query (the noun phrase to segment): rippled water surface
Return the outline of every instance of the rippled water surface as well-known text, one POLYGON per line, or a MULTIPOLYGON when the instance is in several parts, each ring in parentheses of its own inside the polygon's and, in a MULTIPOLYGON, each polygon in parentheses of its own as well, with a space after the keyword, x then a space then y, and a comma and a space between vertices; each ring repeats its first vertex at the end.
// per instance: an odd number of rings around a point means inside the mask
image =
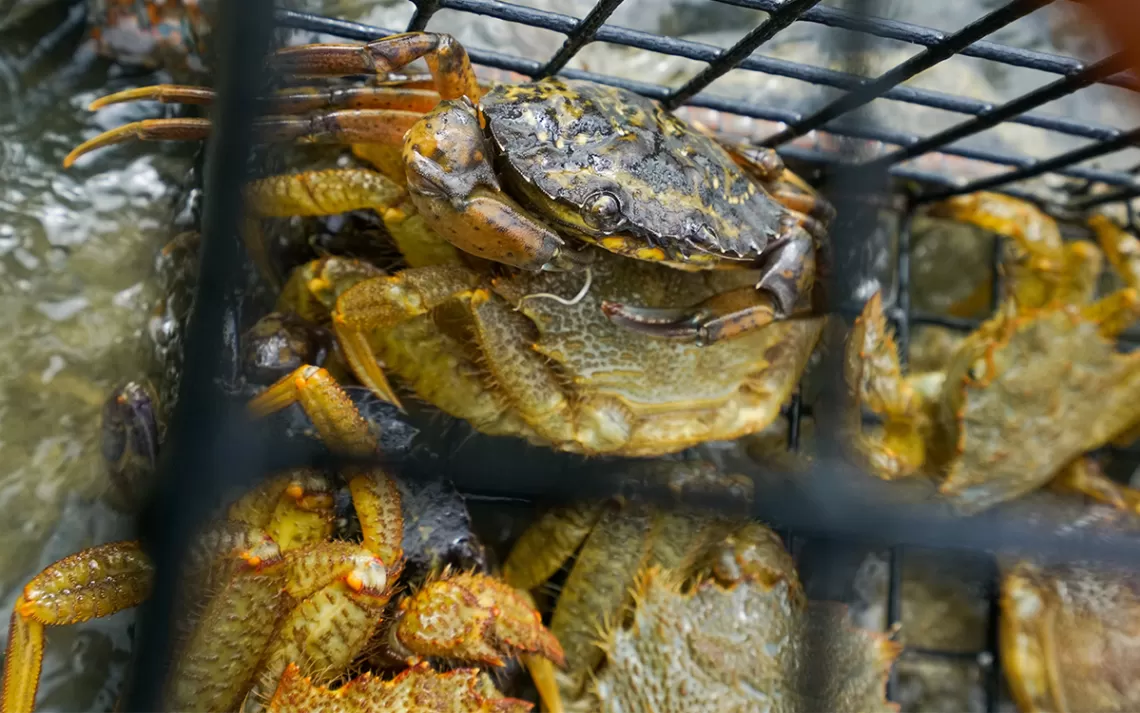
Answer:
MULTIPOLYGON (((117 89, 159 81, 162 77, 125 72, 81 49, 83 6, 44 0, 0 0, 0 167, 0 544, 0 605, 10 606, 23 582, 46 564, 81 548, 129 536, 129 521, 101 502, 108 486, 98 448, 99 413, 103 399, 116 382, 138 375, 147 365, 144 340, 153 256, 167 237, 172 200, 190 164, 187 150, 166 146, 128 147, 102 153, 65 172, 60 161, 71 147, 97 132, 131 120, 157 115, 153 107, 116 107, 93 115, 84 108, 93 98, 117 89)), ((103 710, 109 707, 123 671, 129 643, 126 614, 105 621, 50 631, 41 702, 45 710, 103 710)), ((761 16, 720 5, 715 13, 695 1, 628 0, 612 21, 639 29, 685 35, 727 47, 761 16)), ((451 31, 470 44, 546 59, 562 41, 555 33, 444 11, 433 28, 451 31)), ((923 75, 917 83, 991 100, 1006 98, 1051 79, 1041 74, 984 67, 980 61, 961 59, 945 71, 923 75)), ((575 62, 576 66, 676 85, 690 77, 699 64, 594 44, 575 62)), ((1001 34, 999 40, 1039 50, 1100 54, 1096 40, 1049 15, 1037 13, 1001 34)), ((881 13, 952 30, 1002 3, 990 0, 951 3, 899 0, 884 4, 881 13)), ((328 0, 323 10, 388 27, 399 27, 411 16, 412 6, 402 0, 370 2, 328 0)), ((828 65, 834 38, 814 25, 760 51, 776 56, 828 65)), ((1062 102, 1047 109, 1109 124, 1126 124, 1118 92, 1095 87, 1087 100, 1062 102)), ((735 71, 713 85, 716 93, 770 91, 774 101, 826 95, 788 89, 788 82, 735 71)), ((585 0, 519 0, 523 4, 583 16, 593 3, 585 0)), ((882 46, 871 66, 890 65, 914 53, 913 46, 882 46)), ((961 117, 915 113, 910 130, 933 130, 961 117)), ((1003 142, 1052 153, 1058 147, 1003 135, 1003 142)))

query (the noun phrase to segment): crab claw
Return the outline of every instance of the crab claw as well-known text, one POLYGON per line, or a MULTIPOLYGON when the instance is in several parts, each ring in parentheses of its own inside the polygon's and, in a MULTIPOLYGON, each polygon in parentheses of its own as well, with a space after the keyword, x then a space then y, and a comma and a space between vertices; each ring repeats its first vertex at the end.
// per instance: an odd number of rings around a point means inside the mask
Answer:
POLYGON ((742 288, 715 296, 697 305, 680 308, 658 308, 634 307, 620 303, 604 301, 601 306, 603 313, 618 326, 654 337, 696 343, 703 346, 726 340, 763 327, 783 317, 782 312, 768 295, 751 288, 742 288))
POLYGON ((416 656, 445 657, 495 666, 504 666, 504 659, 534 653, 561 666, 565 663, 563 650, 555 636, 542 625, 541 616, 517 590, 494 578, 480 574, 458 574, 431 582, 401 603, 399 620, 394 631, 398 644, 416 656))

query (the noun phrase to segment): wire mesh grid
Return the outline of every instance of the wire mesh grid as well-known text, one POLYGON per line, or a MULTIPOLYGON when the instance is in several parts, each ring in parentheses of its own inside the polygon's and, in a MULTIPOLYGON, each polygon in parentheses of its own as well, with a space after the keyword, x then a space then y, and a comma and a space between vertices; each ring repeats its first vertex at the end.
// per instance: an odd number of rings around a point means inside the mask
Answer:
MULTIPOLYGON (((841 213, 872 192, 898 189, 887 177, 908 180, 897 247, 895 298, 888 311, 905 361, 914 325, 933 324, 968 332, 975 323, 916 313, 912 306, 910 237, 913 215, 926 202, 981 190, 996 190, 1039 200, 1039 195, 1022 190, 1025 181, 1049 174, 1109 187, 1095 192, 1075 192, 1070 201, 1052 207, 1067 215, 1140 195, 1135 173, 1095 167, 1089 162, 1129 147, 1140 137, 1140 129, 1121 130, 1034 111, 1051 101, 1096 83, 1136 91, 1140 86, 1118 53, 1093 63, 996 44, 985 39, 996 30, 1050 4, 1050 0, 1014 0, 952 33, 874 17, 872 2, 833 8, 815 0, 709 0, 769 13, 766 19, 726 49, 606 24, 623 0, 602 0, 583 19, 494 0, 419 0, 407 30, 431 29, 432 17, 440 10, 467 12, 562 33, 566 41, 544 62, 469 46, 474 63, 535 78, 556 74, 625 88, 661 101, 667 108, 698 107, 776 123, 757 143, 816 166, 841 213), (797 21, 850 30, 855 43, 863 35, 902 41, 924 49, 874 79, 754 54, 763 44, 797 21), (1000 105, 904 86, 908 79, 958 54, 1058 75, 1055 81, 1000 105), (591 42, 606 42, 705 62, 705 68, 679 87, 671 88, 566 67, 576 53, 591 42), (730 99, 704 91, 733 68, 771 74, 844 90, 837 99, 802 112, 771 108, 761 102, 730 99), (1007 121, 1086 140, 1088 144, 1046 159, 962 146, 955 143, 1007 121), (949 128, 924 137, 847 119, 862 106, 883 99, 947 110, 967 117, 949 128), (919 160, 937 154, 976 162, 985 169, 967 179, 919 160), (826 145, 820 135, 858 141, 826 145)), ((196 308, 189 328, 188 351, 208 358, 188 358, 164 456, 164 479, 146 524, 161 563, 176 563, 194 523, 204 517, 206 496, 223 482, 265 470, 265 442, 250 442, 239 425, 242 417, 212 395, 214 359, 226 338, 223 296, 241 283, 236 272, 240 187, 248 174, 235 164, 251 144, 257 88, 265 85, 261 57, 270 49, 272 25, 367 41, 400 31, 272 7, 272 0, 222 4, 219 14, 216 121, 206 171, 203 256, 196 308)), ((858 535, 891 548, 887 621, 900 622, 903 549, 914 545, 988 551, 1031 543, 1051 547, 1059 557, 1084 556, 1131 559, 1135 540, 1111 534, 1058 533, 1049 526, 982 519, 967 524, 933 511, 874 506, 878 493, 855 495, 834 485, 860 476, 823 453, 816 470, 826 471, 829 497, 801 488, 774 492, 758 515, 791 533, 794 552, 806 538, 858 535)), ((173 565, 160 568, 154 596, 147 606, 139 641, 139 665, 128 709, 155 709, 175 599, 173 565)), ((996 710, 1000 675, 996 649, 997 605, 991 600, 987 648, 984 652, 916 651, 918 655, 977 659, 987 668, 986 710, 996 710)), ((509 493, 487 480, 475 480, 473 489, 501 496, 561 498, 572 494, 544 481, 531 493, 509 493)), ((810 412, 797 395, 786 409, 789 448, 798 449, 802 418, 810 412)), ((1000 280, 998 249, 992 256, 993 280, 1000 280)))

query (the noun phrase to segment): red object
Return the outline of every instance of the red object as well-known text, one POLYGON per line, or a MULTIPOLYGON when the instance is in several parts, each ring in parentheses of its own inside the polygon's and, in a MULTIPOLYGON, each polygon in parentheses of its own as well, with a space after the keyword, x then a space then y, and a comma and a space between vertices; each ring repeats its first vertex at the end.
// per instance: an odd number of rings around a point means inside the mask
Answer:
POLYGON ((1088 9, 1090 14, 1102 25, 1106 35, 1117 48, 1125 52, 1133 72, 1140 78, 1140 0, 1079 0, 1080 4, 1088 9))

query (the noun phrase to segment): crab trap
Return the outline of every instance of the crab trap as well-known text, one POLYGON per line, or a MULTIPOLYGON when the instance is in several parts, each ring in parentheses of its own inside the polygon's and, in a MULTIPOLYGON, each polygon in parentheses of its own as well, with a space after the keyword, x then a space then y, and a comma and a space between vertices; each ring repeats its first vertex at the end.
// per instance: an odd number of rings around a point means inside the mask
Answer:
MULTIPOLYGON (((144 537, 158 565, 156 582, 138 630, 134 684, 124 709, 155 711, 172 644, 181 558, 197 525, 202 522, 224 487, 258 483, 266 472, 301 462, 325 465, 339 461, 320 449, 298 446, 246 417, 246 401, 229 398, 218 385, 233 383, 236 367, 229 355, 240 353, 242 334, 259 314, 245 295, 250 288, 251 260, 243 244, 249 207, 242 189, 252 177, 270 175, 275 164, 257 144, 266 134, 323 141, 338 131, 347 142, 375 139, 386 126, 351 125, 352 91, 335 84, 312 96, 295 91, 288 96, 319 99, 345 108, 339 126, 331 119, 267 116, 282 105, 264 101, 270 87, 282 86, 282 69, 320 75, 342 67, 340 74, 355 76, 382 69, 395 57, 418 57, 410 42, 385 57, 338 49, 309 63, 297 57, 266 65, 265 58, 283 36, 304 41, 367 43, 405 31, 441 31, 441 20, 461 28, 465 17, 479 16, 548 33, 536 35, 546 54, 540 58, 524 57, 505 45, 492 49, 473 42, 465 46, 479 81, 523 82, 554 77, 621 89, 651 100, 697 127, 685 141, 711 142, 710 133, 730 143, 734 163, 771 182, 773 196, 783 190, 801 221, 795 225, 775 220, 771 227, 779 242, 826 225, 827 245, 819 258, 819 291, 827 295, 815 309, 830 315, 800 388, 789 387, 790 399, 748 407, 780 411, 771 426, 734 444, 727 438, 661 454, 680 462, 713 461, 722 472, 744 474, 755 487, 750 514, 779 531, 796 561, 806 592, 813 599, 851 599, 851 576, 870 551, 884 552, 882 580, 886 593, 884 628, 907 643, 887 684, 887 698, 897 698, 902 663, 924 660, 965 662, 979 671, 985 711, 998 710, 1002 676, 999 648, 999 579, 993 557, 1035 557, 1053 562, 1087 560, 1130 566, 1140 543, 1138 529, 1120 507, 1088 504, 1081 495, 1002 486, 1000 497, 975 482, 964 488, 967 500, 982 491, 967 509, 936 491, 939 484, 920 474, 888 482, 865 471, 890 454, 892 469, 905 457, 957 459, 924 442, 916 423, 921 419, 928 430, 942 428, 937 419, 949 417, 963 434, 974 416, 983 420, 1010 403, 1033 403, 1032 394, 1045 394, 1080 369, 1067 355, 1050 362, 1030 348, 1055 349, 1096 340, 1070 309, 1051 323, 1042 311, 1009 315, 1007 321, 985 333, 993 340, 1022 335, 1030 346, 1016 356, 995 357, 993 347, 986 345, 959 375, 945 365, 939 384, 963 382, 978 390, 994 379, 995 361, 1029 373, 1000 394, 1007 401, 983 402, 980 416, 967 410, 967 402, 953 401, 937 415, 898 412, 908 408, 899 373, 881 377, 881 392, 866 401, 862 415, 852 421, 853 397, 845 378, 853 368, 845 360, 845 341, 853 323, 872 333, 876 327, 863 306, 878 293, 886 323, 891 327, 902 373, 934 369, 939 349, 963 349, 962 335, 974 333, 994 315, 1009 307, 1002 299, 1026 270, 1042 268, 1043 262, 1011 262, 1010 242, 984 230, 939 227, 930 220, 981 212, 969 196, 987 195, 990 221, 977 221, 995 232, 1022 231, 1022 244, 1053 240, 1050 256, 1067 268, 1086 258, 1091 239, 1105 224, 1086 225, 1092 210, 1100 211, 1128 230, 1136 227, 1131 202, 1140 192, 1129 154, 1140 132, 1072 118, 1044 107, 1088 91, 1119 92, 1120 102, 1130 101, 1140 80, 1128 72, 1123 54, 1110 54, 1094 62, 1003 45, 991 37, 1052 4, 1049 0, 1019 0, 990 4, 994 8, 952 30, 940 30, 876 16, 876 2, 822 2, 818 0, 710 0, 695 11, 716 14, 728 7, 755 21, 746 28, 736 25, 737 40, 724 47, 628 27, 635 15, 621 13, 628 0, 603 0, 579 17, 495 0, 422 0, 408 6, 406 26, 380 27, 278 7, 269 0, 221 3, 210 41, 214 42, 212 120, 202 173, 204 185, 200 219, 202 240, 194 309, 187 328, 185 354, 177 401, 162 453, 162 475, 144 521, 144 537), (970 562, 989 603, 979 618, 983 634, 975 647, 956 648, 911 643, 896 630, 903 621, 905 566, 936 550, 970 562), (1007 101, 989 102, 925 88, 915 78, 965 58, 975 63, 970 67, 1010 67, 1034 71, 1040 85, 1007 101), (667 83, 645 82, 632 58, 628 67, 618 67, 626 49, 641 50, 662 62, 676 58, 686 61, 667 83), (856 458, 848 446, 851 430, 872 434, 895 418, 912 431, 902 436, 880 436, 879 461, 856 458), (799 44, 829 42, 819 64, 804 64, 766 51, 783 37, 798 32, 799 44), (1027 130, 1037 143, 1066 147, 1054 155, 1039 157, 1015 149, 1004 132, 1008 127, 1027 130), (809 199, 810 190, 795 181, 776 186, 786 175, 774 171, 771 150, 834 207, 834 215, 809 199), (915 131, 910 110, 930 111, 936 130, 915 131), (1064 362, 1058 373, 1030 368, 1036 358, 1046 365, 1064 362), (934 283, 954 294, 950 301, 934 294, 934 283), (1056 342, 1046 327, 1060 331, 1068 341, 1056 342), (919 456, 900 452, 909 447, 928 449, 919 456), (772 86, 800 86, 797 92, 772 90, 772 86), (883 57, 898 57, 898 61, 879 68, 883 57), (598 46, 607 50, 577 61, 598 46), (1001 195, 1021 202, 1003 202, 1001 195)), ((611 457, 583 457, 525 443, 530 424, 515 427, 514 435, 485 437, 458 419, 443 426, 428 453, 386 454, 388 463, 404 458, 454 483, 473 510, 499 513, 559 505, 620 493, 630 498, 630 484, 615 477, 628 463, 611 457)), ((576 155, 572 132, 556 154, 544 154, 539 147, 549 126, 560 128, 557 113, 578 111, 576 126, 585 127, 592 121, 603 123, 602 131, 649 121, 655 105, 631 98, 615 107, 605 104, 613 94, 575 94, 595 103, 589 108, 552 108, 570 95, 570 90, 548 88, 484 95, 480 122, 530 121, 531 132, 515 128, 514 141, 529 142, 529 152, 513 153, 509 169, 521 175, 545 160, 564 160, 582 173, 614 158, 592 149, 594 155, 576 155)), ((466 195, 464 206, 454 193, 458 184, 438 166, 485 158, 477 145, 463 145, 473 125, 455 117, 476 118, 474 106, 457 100, 458 114, 440 115, 454 146, 433 145, 416 154, 438 162, 420 175, 439 215, 460 218, 482 196, 466 195)), ((569 287, 560 295, 536 294, 512 272, 494 264, 485 268, 487 279, 517 291, 513 320, 525 299, 545 298, 540 312, 555 322, 562 306, 573 307, 591 290, 604 289, 606 280, 639 279, 637 294, 669 290, 625 266, 606 272, 616 258, 605 255, 582 282, 583 266, 575 264, 559 286, 582 285, 577 298, 569 287)), ((1129 449, 1110 446, 1115 439, 1105 436, 1069 481, 1089 490, 1098 487, 1103 497, 1122 507, 1132 502, 1100 470, 1103 459, 1110 475, 1125 483, 1137 459, 1129 449)), ((364 77, 362 85, 395 98, 384 106, 389 134, 404 132, 409 108, 421 109, 426 90, 441 86, 395 64, 383 83, 364 77)), ((1088 369, 1087 383, 1096 385, 1067 406, 1090 411, 1128 408, 1110 398, 1111 375, 1133 343, 1129 329, 1115 329, 1121 350, 1103 354, 1088 369)), ((544 193, 575 205, 587 217, 556 215, 563 226, 596 227, 613 217, 615 196, 611 193, 576 194, 574 179, 562 177, 559 186, 544 193)), ((705 167, 697 193, 715 180, 719 196, 700 198, 718 229, 702 226, 719 241, 739 226, 722 217, 748 198, 718 172, 722 167, 705 167)), ((648 169, 634 178, 644 190, 626 195, 619 208, 639 210, 642 202, 651 222, 660 205, 685 205, 686 196, 676 191, 679 182, 665 180, 648 169)), ((1048 447, 1051 437, 1025 435, 1025 428, 1000 431, 1014 441, 998 443, 983 464, 1010 470, 1011 481, 1024 477, 1010 453, 1048 447)), ((699 260, 709 249, 680 256, 669 252, 668 237, 657 234, 645 245, 599 243, 622 255, 621 260, 699 260)), ((454 232, 457 242, 508 230, 504 216, 515 204, 509 198, 479 215, 485 222, 454 232)), ((1089 259, 1073 269, 1085 279, 1080 285, 1019 282, 1043 290, 1108 291, 1114 286, 1089 259)), ((827 689, 845 669, 823 654, 798 674, 807 689, 827 689)), ((653 338, 669 338, 657 327, 677 315, 612 308, 610 313, 628 317, 630 330, 657 331, 653 338)), ((447 49, 427 63, 434 73, 448 73, 453 86, 471 86, 476 80, 464 74, 453 50, 447 49)), ((735 490, 691 493, 684 495, 712 506, 739 509, 740 499, 735 490)), ((825 652, 834 630, 811 628, 807 650, 825 652)), ((682 378, 688 386, 720 375, 714 361, 695 359, 709 370, 682 378)), ((473 174, 462 179, 483 181, 473 191, 500 189, 495 175, 473 174)), ((312 184, 302 198, 318 205, 326 198, 312 184)), ((771 362, 792 359, 777 345, 769 345, 771 362)), ((1048 418, 1033 414, 1023 417, 1048 433, 1048 418)), ((443 381, 463 370, 453 365, 430 377, 443 381)), ((490 361, 512 345, 492 346, 483 355, 490 361)), ((540 201, 533 176, 521 182, 531 186, 530 205, 540 201)), ((549 228, 527 224, 531 237, 548 235, 549 228)), ((537 239, 524 247, 540 253, 550 247, 537 239)), ((795 274, 799 264, 777 262, 783 273, 795 274)), ((886 348, 881 340, 862 349, 865 355, 886 348)), ((662 439, 686 423, 662 426, 662 439)), ((566 384, 588 378, 578 373, 564 375, 566 384)), ((393 410, 379 409, 385 419, 398 423, 393 410)), ((948 442, 965 451, 965 436, 948 442)), ((390 439, 394 451, 403 447, 398 434, 390 439)), ((457 339, 448 325, 439 339, 457 339)), ((1026 457, 1024 468, 1045 467, 1026 457)), ((425 431, 444 421, 427 418, 425 431)), ((676 501, 675 493, 664 493, 663 502, 676 501)), ((588 142, 587 128, 580 128, 583 146, 588 142)), ((627 157, 618 145, 617 164, 627 157)), ((198 137, 200 124, 185 133, 198 137)), ((703 331, 701 338, 715 338, 715 332, 703 331)), ((791 289, 787 279, 775 291, 791 289)), ((755 388, 778 388, 765 381, 755 388)), ((1119 299, 1127 303, 1130 293, 1123 291, 1119 299)), ((575 349, 570 339, 561 348, 575 349)), ((1120 384, 1128 377, 1121 369, 1120 384)))

